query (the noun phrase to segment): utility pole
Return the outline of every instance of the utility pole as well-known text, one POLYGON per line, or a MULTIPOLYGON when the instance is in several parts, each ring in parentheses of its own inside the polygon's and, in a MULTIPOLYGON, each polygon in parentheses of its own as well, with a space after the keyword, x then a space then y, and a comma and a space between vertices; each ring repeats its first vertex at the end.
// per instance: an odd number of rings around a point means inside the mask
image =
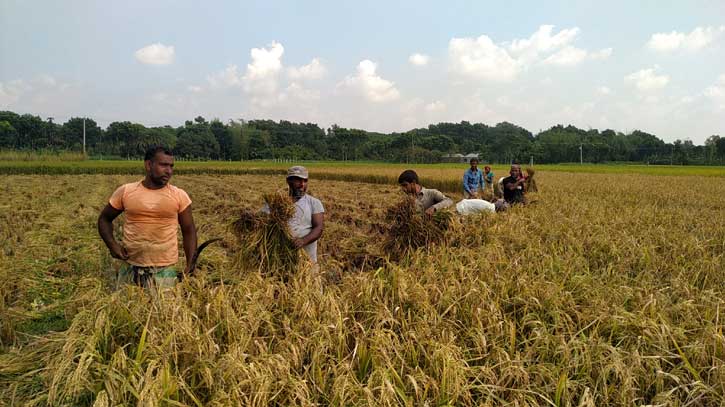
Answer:
MULTIPOLYGON (((46 144, 51 144, 52 146, 52 142, 49 138, 48 130, 48 126, 46 126, 45 132, 46 144)), ((50 126, 51 124, 52 126, 54 118, 52 117, 47 117, 47 120, 50 126)), ((52 136, 52 127, 50 136, 52 136)))
POLYGON ((86 118, 83 118, 83 155, 85 159, 86 153, 86 118))
POLYGON ((530 157, 530 166, 533 167, 534 163, 534 159, 532 154, 530 157))
POLYGON ((583 165, 583 150, 582 145, 581 143, 579 147, 580 153, 580 165, 583 165))

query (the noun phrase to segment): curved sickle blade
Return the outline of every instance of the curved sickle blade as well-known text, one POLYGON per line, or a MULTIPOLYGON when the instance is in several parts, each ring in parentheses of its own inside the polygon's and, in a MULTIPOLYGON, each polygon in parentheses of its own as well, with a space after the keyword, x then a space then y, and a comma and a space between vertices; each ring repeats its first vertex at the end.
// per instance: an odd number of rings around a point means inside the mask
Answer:
POLYGON ((223 240, 222 238, 218 237, 214 238, 208 240, 204 242, 198 247, 193 256, 189 269, 189 275, 192 275, 195 269, 200 255, 203 250, 209 245, 215 242, 223 240))

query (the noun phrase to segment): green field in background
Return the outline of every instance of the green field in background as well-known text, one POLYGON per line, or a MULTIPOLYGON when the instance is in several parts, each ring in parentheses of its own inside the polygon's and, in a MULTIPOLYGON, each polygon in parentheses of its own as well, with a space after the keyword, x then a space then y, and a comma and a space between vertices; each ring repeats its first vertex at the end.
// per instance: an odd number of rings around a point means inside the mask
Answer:
MULTIPOLYGON (((417 164, 370 162, 360 162, 316 161, 312 162, 248 161, 235 162, 221 161, 183 161, 177 160, 175 168, 177 174, 207 173, 236 174, 258 173, 263 174, 277 174, 291 165, 302 164, 312 169, 316 168, 330 170, 334 169, 359 171, 368 169, 372 175, 378 168, 387 174, 392 170, 416 169, 437 170, 449 170, 458 169, 462 171, 469 166, 463 163, 417 164)), ((54 161, 52 159, 43 161, 0 161, 0 174, 129 174, 143 174, 143 167, 140 160, 135 161, 117 160, 54 161)), ((546 164, 534 166, 537 171, 547 171, 585 173, 602 173, 689 176, 725 176, 725 166, 676 166, 613 164, 546 164)), ((493 171, 497 174, 504 174, 508 172, 508 165, 492 165, 493 171)))

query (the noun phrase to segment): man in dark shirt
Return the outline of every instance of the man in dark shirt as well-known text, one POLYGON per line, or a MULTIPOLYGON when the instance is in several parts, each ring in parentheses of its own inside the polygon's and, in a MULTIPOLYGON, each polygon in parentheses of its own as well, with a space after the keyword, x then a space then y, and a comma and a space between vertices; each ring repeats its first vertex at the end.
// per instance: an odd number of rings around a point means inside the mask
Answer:
POLYGON ((522 174, 520 165, 512 163, 509 177, 505 178, 502 183, 503 185, 503 193, 505 202, 511 205, 521 203, 525 203, 525 179, 522 174))

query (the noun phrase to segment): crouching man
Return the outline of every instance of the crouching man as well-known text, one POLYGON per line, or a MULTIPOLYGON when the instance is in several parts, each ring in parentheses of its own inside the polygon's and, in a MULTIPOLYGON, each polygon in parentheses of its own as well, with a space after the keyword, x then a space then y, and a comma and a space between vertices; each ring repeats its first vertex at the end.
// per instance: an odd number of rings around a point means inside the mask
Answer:
POLYGON ((525 195, 526 191, 525 186, 525 178, 523 175, 519 164, 511 164, 510 176, 502 179, 500 182, 503 195, 503 199, 500 199, 495 202, 496 207, 496 211, 504 211, 508 209, 513 205, 521 205, 526 204, 526 199, 525 195))
POLYGON ((412 170, 406 170, 398 177, 398 182, 403 192, 414 197, 416 207, 420 212, 424 212, 426 215, 431 216, 437 211, 444 209, 453 205, 453 201, 438 190, 425 188, 421 186, 416 172, 412 170))

